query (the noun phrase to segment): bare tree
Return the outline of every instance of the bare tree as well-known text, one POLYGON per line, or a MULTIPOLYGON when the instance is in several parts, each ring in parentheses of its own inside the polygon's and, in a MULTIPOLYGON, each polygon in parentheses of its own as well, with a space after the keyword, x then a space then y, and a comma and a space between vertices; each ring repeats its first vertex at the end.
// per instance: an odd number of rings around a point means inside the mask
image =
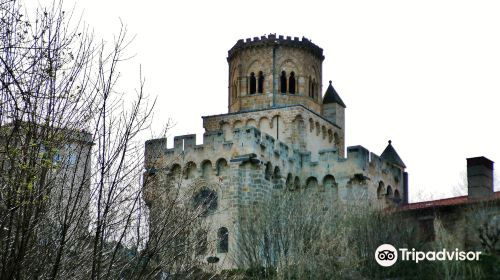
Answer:
POLYGON ((207 277, 212 274, 206 271, 207 263, 204 258, 208 247, 212 241, 208 239, 207 234, 209 225, 205 217, 216 197, 203 197, 201 203, 196 203, 193 190, 198 189, 199 181, 188 185, 184 180, 184 173, 182 169, 168 163, 163 163, 159 165, 152 163, 148 169, 144 185, 146 200, 149 212, 149 238, 145 252, 155 257, 151 262, 151 275, 165 275, 174 276, 178 279, 190 279, 203 277, 207 277), (201 269, 206 270, 204 274, 201 269))
POLYGON ((144 81, 140 73, 134 98, 124 101, 125 94, 115 91, 120 75, 117 67, 124 61, 126 47, 130 43, 123 25, 111 45, 95 41, 93 33, 71 20, 73 14, 64 11, 62 3, 58 2, 47 8, 40 7, 33 14, 25 11, 19 1, 0 1, 0 82, 1 89, 0 114, 0 279, 40 278, 45 279, 88 279, 153 278, 159 276, 165 264, 177 262, 175 273, 194 271, 195 262, 190 262, 193 246, 169 246, 182 249, 163 252, 161 263, 155 260, 169 244, 183 244, 179 240, 185 236, 191 238, 192 227, 199 226, 200 211, 182 202, 182 197, 168 196, 172 199, 164 202, 166 210, 156 217, 164 220, 164 227, 148 229, 148 212, 143 200, 143 190, 146 186, 141 179, 144 172, 143 146, 137 136, 149 126, 154 102, 149 102, 143 91, 144 81), (165 235, 171 238, 159 238, 165 235))
POLYGON ((398 212, 386 212, 364 206, 360 203, 347 204, 339 201, 329 203, 321 193, 304 190, 291 192, 287 191, 277 193, 267 201, 260 202, 256 208, 251 207, 242 211, 241 224, 237 239, 240 252, 236 259, 241 267, 248 268, 246 275, 254 279, 374 279, 400 276, 415 270, 397 265, 390 269, 381 268, 375 261, 374 252, 379 245, 386 243, 392 244, 397 247, 418 248, 415 227, 398 212))

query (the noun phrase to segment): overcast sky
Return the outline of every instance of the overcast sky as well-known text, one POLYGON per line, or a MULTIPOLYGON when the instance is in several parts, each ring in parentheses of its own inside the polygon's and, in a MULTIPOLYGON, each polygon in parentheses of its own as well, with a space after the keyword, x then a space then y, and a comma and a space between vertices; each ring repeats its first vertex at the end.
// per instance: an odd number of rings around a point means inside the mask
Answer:
POLYGON ((168 146, 172 146, 174 135, 197 133, 200 145, 203 131, 201 116, 227 113, 227 52, 239 39, 253 37, 271 33, 308 38, 324 49, 323 78, 323 94, 330 79, 346 105, 346 146, 361 145, 380 155, 390 139, 408 168, 411 201, 465 194, 465 188, 459 189, 465 175, 466 157, 485 156, 494 161, 500 161, 500 97, 500 3, 495 1, 318 1, 157 1, 87 0, 76 3, 76 12, 83 12, 83 20, 94 28, 96 35, 110 41, 119 28, 120 19, 128 26, 129 34, 137 36, 128 51, 136 56, 122 67, 123 77, 121 87, 126 88, 134 87, 140 64, 146 80, 146 91, 152 96, 158 96, 153 130, 158 130, 169 117, 177 123, 169 132, 168 146))

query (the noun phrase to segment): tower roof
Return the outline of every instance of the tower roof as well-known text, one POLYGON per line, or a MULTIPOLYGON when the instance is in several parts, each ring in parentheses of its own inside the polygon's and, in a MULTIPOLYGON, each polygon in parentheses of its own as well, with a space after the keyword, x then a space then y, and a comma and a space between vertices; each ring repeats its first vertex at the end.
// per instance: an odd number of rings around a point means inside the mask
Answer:
POLYGON ((392 145, 392 141, 390 139, 388 142, 388 145, 383 152, 380 157, 381 158, 386 160, 389 162, 404 168, 406 168, 405 164, 404 163, 399 156, 392 145))
POLYGON ((323 98, 323 104, 336 103, 340 105, 345 108, 346 108, 346 106, 338 94, 335 90, 332 85, 332 81, 330 79, 329 84, 329 85, 323 98))

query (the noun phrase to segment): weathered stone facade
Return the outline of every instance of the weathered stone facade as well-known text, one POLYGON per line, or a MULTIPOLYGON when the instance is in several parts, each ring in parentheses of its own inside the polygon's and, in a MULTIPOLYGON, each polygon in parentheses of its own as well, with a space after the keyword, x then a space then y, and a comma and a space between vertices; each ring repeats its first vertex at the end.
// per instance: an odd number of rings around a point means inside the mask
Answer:
MULTIPOLYGON (((203 258, 216 255, 220 260, 220 268, 234 267, 231 257, 237 255, 238 212, 246 205, 255 205, 266 196, 286 191, 312 191, 320 193, 327 204, 361 203, 380 208, 391 207, 405 202, 407 185, 405 166, 390 143, 381 157, 360 146, 345 147, 344 104, 330 83, 324 98, 321 94, 323 50, 306 39, 270 35, 259 38, 240 40, 229 52, 228 58, 229 68, 229 113, 203 117, 204 135, 202 145, 196 145, 196 135, 176 136, 173 149, 166 149, 166 139, 153 139, 146 142, 145 149, 146 160, 145 165, 151 173, 174 179, 174 174, 182 174, 185 191, 194 195, 202 189, 208 188, 217 194, 217 209, 205 217, 210 222, 211 227, 207 239, 218 240, 222 229, 230 239, 227 252, 216 245, 208 250, 203 258)), ((145 197, 148 204, 154 203, 155 199, 146 189, 145 197)), ((149 188, 160 188, 154 184, 149 188)))
POLYGON ((235 112, 296 104, 300 104, 314 112, 321 113, 321 90, 323 50, 305 38, 297 38, 270 35, 245 40, 239 40, 229 52, 228 58, 229 68, 229 112, 235 112))

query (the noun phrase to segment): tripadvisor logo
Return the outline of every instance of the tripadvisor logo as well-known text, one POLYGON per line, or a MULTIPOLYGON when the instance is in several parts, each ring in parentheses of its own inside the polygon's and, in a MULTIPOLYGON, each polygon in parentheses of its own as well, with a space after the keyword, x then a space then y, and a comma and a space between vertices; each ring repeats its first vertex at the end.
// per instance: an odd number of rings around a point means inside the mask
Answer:
POLYGON ((398 257, 398 253, 395 247, 389 244, 383 244, 378 247, 375 253, 375 259, 379 265, 386 267, 392 266, 397 261, 398 257))
POLYGON ((413 248, 410 250, 406 248, 399 248, 399 250, 390 244, 383 244, 378 247, 375 252, 375 259, 379 265, 386 267, 394 265, 398 259, 398 254, 401 261, 412 261, 416 263, 426 260, 429 261, 478 261, 481 253, 480 251, 460 251, 459 249, 451 250, 443 249, 439 251, 429 251, 425 252, 421 251, 417 251, 413 248))

